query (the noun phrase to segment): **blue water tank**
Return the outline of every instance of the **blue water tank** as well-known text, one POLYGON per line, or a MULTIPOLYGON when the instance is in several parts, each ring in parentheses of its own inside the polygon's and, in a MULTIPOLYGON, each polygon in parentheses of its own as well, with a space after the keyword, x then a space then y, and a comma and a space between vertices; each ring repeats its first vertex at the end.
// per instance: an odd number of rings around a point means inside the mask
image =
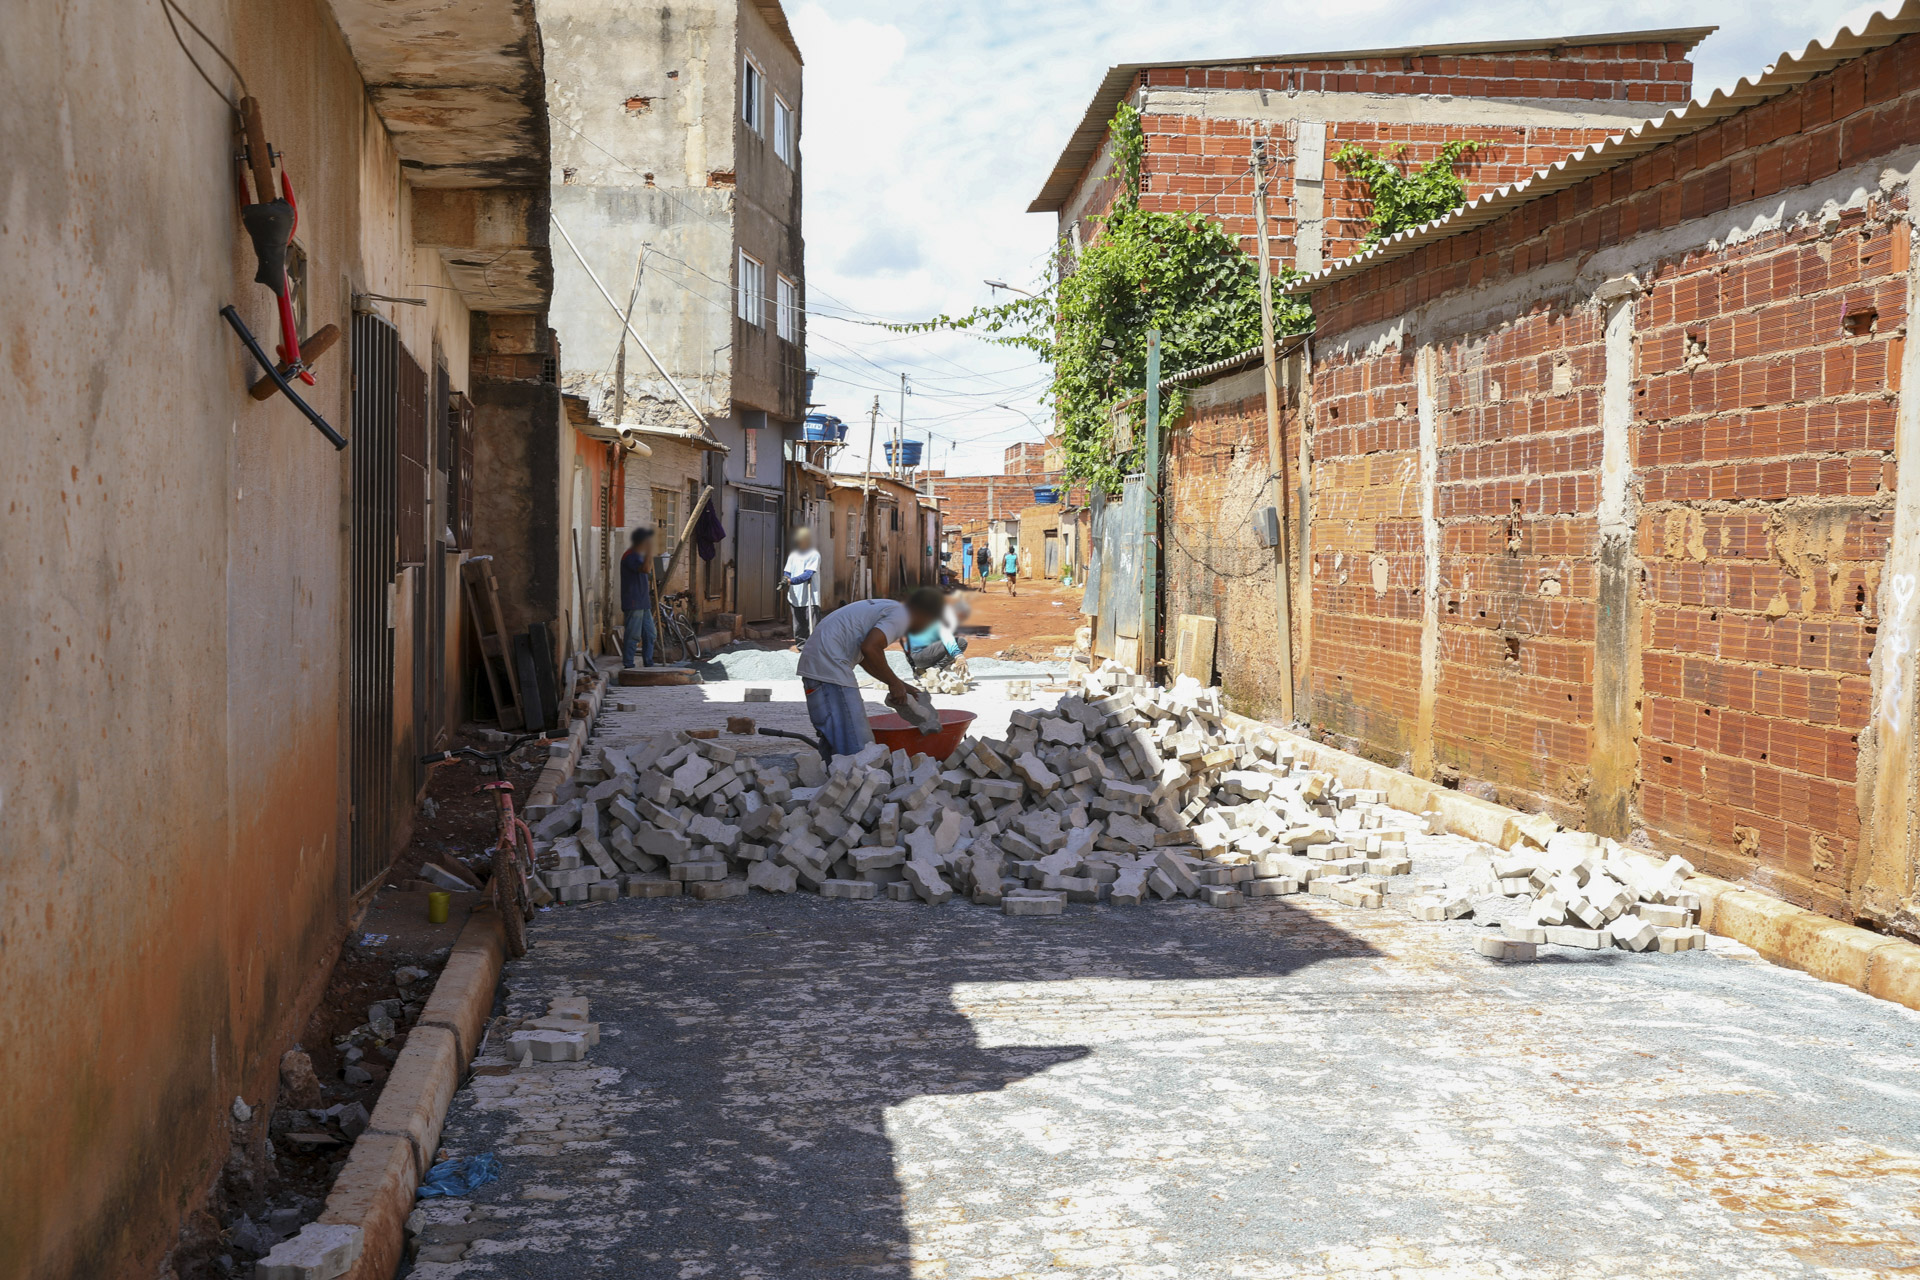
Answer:
POLYGON ((890 466, 899 466, 907 468, 914 468, 920 466, 924 445, 924 441, 909 439, 901 441, 887 441, 885 445, 885 456, 890 466))
POLYGON ((804 439, 809 442, 845 442, 848 427, 844 421, 834 416, 825 414, 812 414, 807 416, 804 426, 804 439))
POLYGON ((1043 505, 1060 503, 1062 491, 1059 486, 1040 486, 1033 490, 1035 504, 1043 505))

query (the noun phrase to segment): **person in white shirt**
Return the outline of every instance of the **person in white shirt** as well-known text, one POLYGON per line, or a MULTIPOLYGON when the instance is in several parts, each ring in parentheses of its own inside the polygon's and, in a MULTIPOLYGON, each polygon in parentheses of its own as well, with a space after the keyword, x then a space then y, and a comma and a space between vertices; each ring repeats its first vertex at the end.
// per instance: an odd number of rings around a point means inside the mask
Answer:
POLYGON ((812 634, 817 619, 821 557, 814 547, 810 529, 800 526, 793 533, 793 548, 786 560, 780 584, 786 595, 793 618, 793 635, 796 645, 804 643, 812 634))
POLYGON ((836 755, 853 755, 874 740, 857 686, 856 664, 889 688, 888 703, 897 707, 912 698, 915 688, 895 674, 886 661, 886 648, 910 631, 920 632, 940 620, 946 602, 937 588, 919 587, 909 593, 904 603, 884 599, 856 601, 833 611, 820 621, 801 651, 797 673, 802 681, 810 720, 836 755))

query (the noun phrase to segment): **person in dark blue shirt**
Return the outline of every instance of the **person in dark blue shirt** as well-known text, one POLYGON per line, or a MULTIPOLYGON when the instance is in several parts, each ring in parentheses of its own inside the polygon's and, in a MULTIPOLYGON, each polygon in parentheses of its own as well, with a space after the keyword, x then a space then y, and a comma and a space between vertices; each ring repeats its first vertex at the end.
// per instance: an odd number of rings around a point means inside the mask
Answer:
POLYGON ((622 608, 625 618, 622 658, 624 668, 633 668, 637 646, 644 666, 652 666, 657 640, 653 611, 653 590, 651 560, 652 530, 644 527, 633 529, 630 546, 620 561, 622 608))

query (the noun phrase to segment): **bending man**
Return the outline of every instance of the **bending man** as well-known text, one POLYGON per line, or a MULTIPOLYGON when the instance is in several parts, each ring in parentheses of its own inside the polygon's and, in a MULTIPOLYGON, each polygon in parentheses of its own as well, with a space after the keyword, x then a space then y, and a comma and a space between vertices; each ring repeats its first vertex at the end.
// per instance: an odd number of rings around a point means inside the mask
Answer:
POLYGON ((946 604, 938 589, 920 586, 909 593, 904 604, 886 599, 858 601, 841 607, 821 620, 802 650, 798 665, 811 722, 836 755, 852 755, 874 741, 858 688, 855 665, 863 669, 889 689, 887 702, 897 707, 913 696, 914 689, 888 666, 886 649, 910 631, 920 632, 939 621, 946 604))

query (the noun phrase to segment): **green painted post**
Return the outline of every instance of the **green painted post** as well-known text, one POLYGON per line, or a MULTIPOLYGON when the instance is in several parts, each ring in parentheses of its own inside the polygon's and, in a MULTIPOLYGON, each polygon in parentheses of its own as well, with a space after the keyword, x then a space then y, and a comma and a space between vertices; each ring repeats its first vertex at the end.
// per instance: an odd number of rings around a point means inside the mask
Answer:
POLYGON ((1144 430, 1146 445, 1145 469, 1147 500, 1143 554, 1144 573, 1140 663, 1140 673, 1150 680, 1156 679, 1159 632, 1158 604, 1161 496, 1161 439, 1159 419, 1160 333, 1150 329, 1146 335, 1147 359, 1144 430))

